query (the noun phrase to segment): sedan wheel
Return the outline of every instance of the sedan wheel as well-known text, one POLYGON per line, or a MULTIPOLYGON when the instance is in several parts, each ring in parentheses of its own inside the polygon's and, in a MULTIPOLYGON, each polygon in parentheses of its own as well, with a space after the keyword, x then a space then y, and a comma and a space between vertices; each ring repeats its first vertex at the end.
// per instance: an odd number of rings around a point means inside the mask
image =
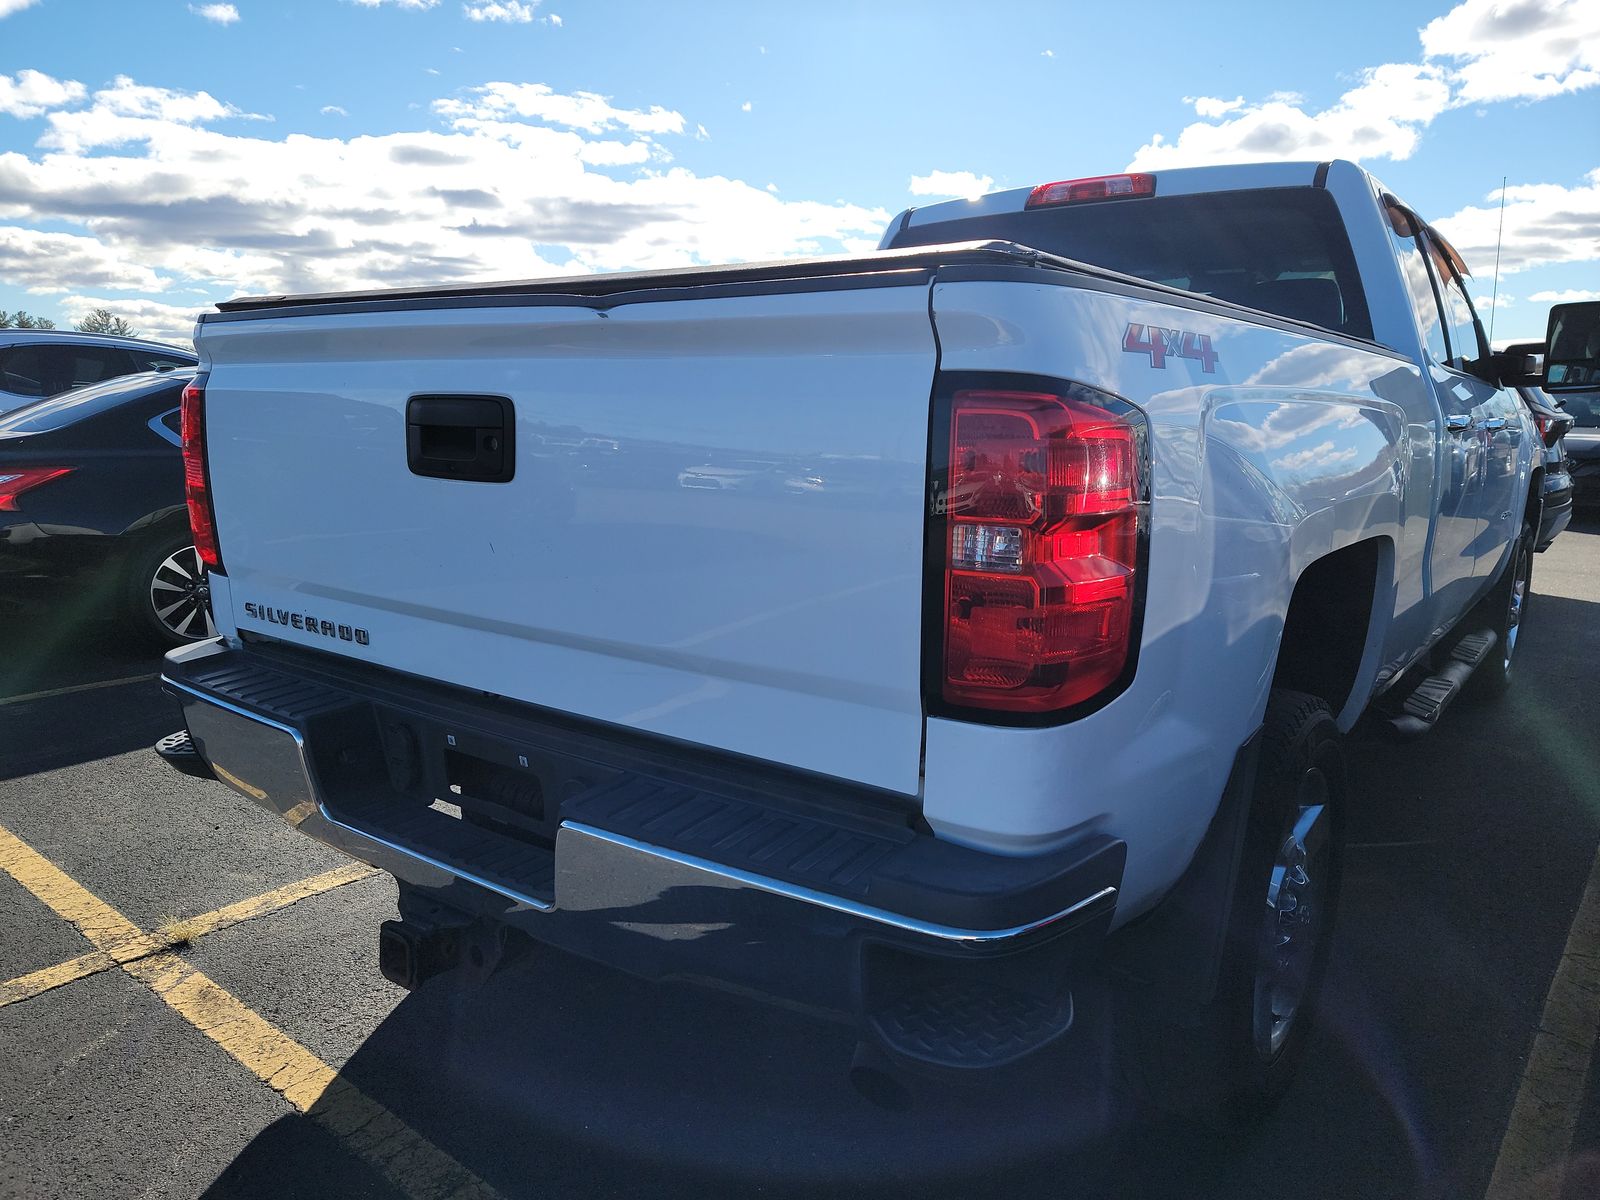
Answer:
POLYGON ((182 546, 162 558, 146 583, 146 606, 169 642, 198 642, 199 638, 216 637, 216 627, 211 620, 211 589, 206 582, 205 571, 194 546, 182 546))

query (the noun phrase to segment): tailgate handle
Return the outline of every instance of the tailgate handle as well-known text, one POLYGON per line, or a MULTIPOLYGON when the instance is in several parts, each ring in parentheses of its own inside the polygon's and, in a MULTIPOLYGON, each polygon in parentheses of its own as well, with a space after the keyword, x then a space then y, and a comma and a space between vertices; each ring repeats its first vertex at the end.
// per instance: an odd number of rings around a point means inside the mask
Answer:
POLYGON ((513 478, 515 417, 512 401, 507 397, 476 395, 429 395, 411 396, 406 407, 407 458, 409 468, 415 475, 466 481, 507 482, 513 478))

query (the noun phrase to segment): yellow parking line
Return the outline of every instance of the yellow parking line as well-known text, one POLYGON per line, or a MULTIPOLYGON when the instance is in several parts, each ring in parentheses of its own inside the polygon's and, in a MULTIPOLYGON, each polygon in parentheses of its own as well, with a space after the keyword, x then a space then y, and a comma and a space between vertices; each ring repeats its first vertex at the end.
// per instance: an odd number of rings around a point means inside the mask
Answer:
MULTIPOLYGON (((177 955, 167 950, 118 964, 291 1105, 334 1134, 341 1143, 375 1167, 403 1193, 418 1200, 493 1200, 497 1195, 490 1186, 300 1044, 177 955)), ((76 927, 104 954, 115 959, 120 947, 147 936, 122 914, 91 893, 10 832, 0 826, 0 868, 76 927)))
POLYGON ((135 676, 98 681, 0 698, 0 707, 56 697, 65 695, 147 681, 158 677, 158 673, 148 673, 135 676))
MULTIPOLYGON (((117 943, 108 950, 96 950, 71 960, 0 983, 0 1008, 28 999, 104 971, 172 948, 176 939, 171 932, 159 930, 154 934, 145 934, 117 943)), ((378 872, 362 863, 351 863, 283 886, 214 911, 181 921, 182 940, 189 943, 216 931, 280 910, 302 900, 369 877, 378 872)))
POLYGON ((1600 1029, 1600 857, 1598 853, 1549 989, 1486 1195, 1486 1200, 1532 1200, 1561 1194, 1561 1176, 1572 1146, 1587 1087, 1588 1070, 1600 1029))
POLYGON ((26 1000, 99 973, 118 965, 117 959, 102 951, 93 951, 77 958, 17 977, 0 984, 0 1008, 26 1000))

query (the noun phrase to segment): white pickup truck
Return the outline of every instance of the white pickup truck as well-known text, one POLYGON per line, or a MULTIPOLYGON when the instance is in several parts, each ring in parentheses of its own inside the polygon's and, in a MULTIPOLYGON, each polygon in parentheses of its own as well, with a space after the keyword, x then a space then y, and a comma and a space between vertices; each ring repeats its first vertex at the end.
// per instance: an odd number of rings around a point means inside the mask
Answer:
POLYGON ((1530 363, 1489 354, 1452 248, 1357 165, 1337 161, 1181 170, 1057 182, 903 213, 874 255, 385 292, 241 298, 200 319, 202 371, 182 405, 190 511, 221 637, 169 654, 163 676, 188 726, 166 752, 400 881, 400 915, 379 938, 383 973, 410 986, 449 966, 491 967, 510 929, 642 975, 710 983, 847 1020, 884 1061, 953 1070, 1001 1066, 1046 1046, 1072 1025, 1074 990, 1112 954, 1128 973, 1183 1002, 1233 1094, 1270 1098, 1303 1045, 1338 890, 1343 737, 1364 713, 1409 733, 1426 729, 1474 672, 1491 693, 1509 682, 1541 497, 1536 429, 1505 382, 1529 378, 1530 363))

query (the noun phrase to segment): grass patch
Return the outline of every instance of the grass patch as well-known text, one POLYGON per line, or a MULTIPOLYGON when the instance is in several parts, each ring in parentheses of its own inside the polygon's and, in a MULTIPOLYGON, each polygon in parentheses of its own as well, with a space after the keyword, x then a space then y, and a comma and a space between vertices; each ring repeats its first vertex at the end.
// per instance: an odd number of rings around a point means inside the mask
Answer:
POLYGON ((170 916, 161 921, 153 935, 169 949, 180 949, 189 945, 203 933, 203 926, 197 918, 170 916))

